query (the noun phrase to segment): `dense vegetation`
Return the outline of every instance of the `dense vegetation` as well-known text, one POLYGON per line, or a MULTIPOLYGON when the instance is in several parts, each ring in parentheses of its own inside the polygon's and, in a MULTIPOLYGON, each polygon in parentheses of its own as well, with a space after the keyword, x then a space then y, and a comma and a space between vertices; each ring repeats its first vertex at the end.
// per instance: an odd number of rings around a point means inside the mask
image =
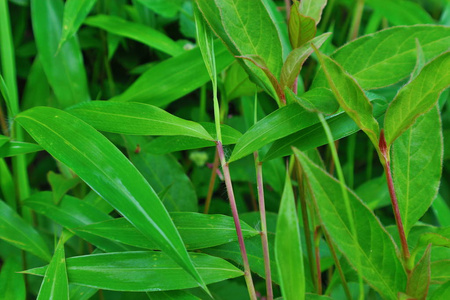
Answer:
POLYGON ((445 0, 107 0, 0 0, 0 299, 234 299, 450 299, 450 103, 450 3, 445 0))

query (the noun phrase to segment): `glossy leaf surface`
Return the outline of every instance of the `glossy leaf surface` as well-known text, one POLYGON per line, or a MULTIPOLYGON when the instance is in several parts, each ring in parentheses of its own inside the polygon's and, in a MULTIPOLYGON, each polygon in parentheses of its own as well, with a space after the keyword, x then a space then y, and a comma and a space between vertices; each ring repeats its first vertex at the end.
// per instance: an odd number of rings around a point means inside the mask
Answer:
POLYGON ((64 8, 63 23, 62 30, 61 39, 59 43, 59 47, 60 47, 77 32, 83 21, 86 18, 90 11, 97 1, 98 0, 68 0, 65 4, 64 8))
POLYGON ((42 150, 42 147, 36 144, 23 142, 15 141, 9 141, 4 144, 4 145, 0 147, 0 158, 7 157, 11 157, 16 156, 22 154, 32 153, 37 152, 42 150))
POLYGON ((320 21, 323 9, 324 9, 327 3, 327 0, 301 0, 300 3, 299 9, 300 13, 313 19, 314 19, 316 24, 320 21))

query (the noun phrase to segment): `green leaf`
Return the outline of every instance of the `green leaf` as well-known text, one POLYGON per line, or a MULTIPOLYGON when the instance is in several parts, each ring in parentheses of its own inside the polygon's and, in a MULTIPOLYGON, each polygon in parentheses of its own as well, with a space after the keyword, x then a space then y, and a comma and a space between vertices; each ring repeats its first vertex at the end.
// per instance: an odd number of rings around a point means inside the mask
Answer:
POLYGON ((317 115, 309 112, 296 103, 292 103, 275 111, 259 121, 248 130, 238 141, 229 160, 231 162, 239 159, 259 149, 263 146, 275 140, 279 139, 309 126, 317 122, 317 115))
MULTIPOLYGON (((207 215, 196 213, 178 212, 176 213, 171 213, 171 217, 185 244, 188 250, 192 250, 212 247, 238 240, 236 234, 232 217, 220 215, 207 215)), ((77 228, 77 231, 84 232, 106 238, 126 244, 142 248, 154 250, 159 249, 158 245, 147 239, 126 220, 122 218, 93 224, 77 228)), ((245 238, 257 235, 260 233, 242 221, 243 235, 245 238)))
MULTIPOLYGON (((180 289, 193 288, 198 286, 194 279, 168 256, 161 252, 143 252, 104 253, 68 258, 66 262, 68 275, 71 283, 107 290, 140 292, 153 291, 175 290, 180 289)), ((232 278, 242 276, 243 272, 224 260, 222 259, 198 253, 192 253, 190 257, 204 281, 208 284, 221 281, 232 278)), ((36 275, 43 275, 47 267, 42 267, 26 271, 26 273, 36 275)))
POLYGON ((157 107, 151 105, 140 103, 125 103, 106 101, 92 101, 87 103, 82 103, 70 108, 68 112, 86 122, 98 130, 108 132, 131 135, 179 135, 195 137, 212 141, 212 137, 200 124, 177 117, 157 107))
POLYGON ((298 102, 302 107, 311 112, 329 114, 333 114, 339 109, 339 105, 335 99, 334 95, 329 89, 323 88, 318 88, 310 90, 300 96, 296 95, 293 91, 286 87, 285 92, 287 103, 298 102))
POLYGON ((64 300, 65 299, 69 300, 69 295, 68 280, 66 268, 64 245, 64 233, 61 237, 55 250, 55 252, 46 270, 44 278, 37 297, 37 300, 58 299, 64 300))
POLYGON ((404 290, 406 282, 406 275, 402 265, 396 255, 397 249, 389 235, 369 208, 353 193, 349 189, 349 198, 353 212, 354 225, 357 235, 353 236, 345 208, 344 201, 337 195, 341 195, 340 183, 316 165, 302 152, 295 150, 295 154, 299 160, 307 176, 308 181, 311 188, 315 206, 325 230, 328 231, 332 240, 354 268, 359 267, 354 263, 359 260, 361 269, 357 270, 368 283, 386 299, 397 299, 397 293, 404 290))
POLYGON ((24 275, 19 273, 23 268, 22 259, 18 256, 11 256, 3 260, 3 264, 1 269, 0 278, 0 300, 8 300, 12 299, 17 300, 26 300, 26 293, 25 280, 24 275))
POLYGON ((88 18, 83 22, 87 25, 99 28, 116 35, 132 39, 142 43, 148 46, 168 54, 172 56, 176 56, 185 52, 181 45, 177 43, 161 32, 146 25, 128 21, 116 16, 103 15, 99 14, 88 18))
POLYGON ((0 148, 7 142, 11 139, 10 138, 6 136, 2 135, 0 135, 0 148))
POLYGON ((275 243, 275 252, 282 294, 285 299, 296 299, 300 300, 305 298, 305 283, 304 274, 303 257, 300 236, 300 231, 292 185, 287 172, 285 185, 281 201, 277 223, 275 243))
POLYGON ((0 147, 0 158, 7 157, 11 157, 16 156, 22 154, 32 153, 43 150, 42 149, 42 147, 36 144, 29 143, 16 141, 9 141, 4 144, 4 145, 0 147))
POLYGON ((181 291, 170 291, 152 292, 148 292, 147 294, 150 300, 201 300, 201 298, 199 298, 185 291, 179 290, 181 291))
POLYGON ((300 47, 315 37, 317 28, 316 27, 316 23, 314 19, 310 17, 304 15, 300 13, 298 9, 293 5, 290 11, 290 16, 288 22, 289 33, 289 37, 293 50, 300 47))
POLYGON ((425 300, 428 293, 430 282, 431 273, 430 266, 431 245, 429 245, 423 256, 414 268, 409 276, 406 291, 407 294, 413 297, 418 300, 425 300))
POLYGON ((292 88, 302 68, 303 64, 313 51, 310 44, 314 44, 316 48, 320 48, 326 40, 330 37, 331 33, 325 33, 315 38, 309 43, 302 46, 290 52, 285 61, 282 68, 280 78, 280 85, 283 87, 288 86, 286 87, 292 88))
POLYGON ((437 218, 441 226, 450 226, 450 209, 443 198, 438 194, 432 205, 433 211, 437 218))
POLYGON ((69 38, 62 47, 57 52, 59 40, 61 40, 63 15, 63 2, 60 0, 42 1, 38 0, 31 0, 31 12, 33 31, 39 55, 41 61, 48 80, 58 100, 60 107, 66 107, 84 101, 90 100, 89 92, 82 54, 76 37, 69 38))
POLYGON ((400 211, 406 236, 412 227, 425 213, 431 205, 437 194, 440 182, 442 170, 442 162, 443 144, 441 130, 441 122, 438 108, 437 107, 417 119, 416 123, 397 139, 393 144, 392 157, 393 177, 400 211))
POLYGON ((450 52, 445 52, 423 67, 419 75, 402 88, 391 103, 386 113, 385 120, 385 127, 386 143, 388 147, 405 131, 414 123, 419 116, 429 111, 436 103, 440 95, 450 84, 450 52))
POLYGON ((446 300, 449 298, 450 294, 450 281, 449 281, 444 284, 443 284, 432 293, 429 299, 430 300, 446 300))
POLYGON ((38 213, 47 217, 66 228, 77 235, 101 249, 108 252, 121 251, 127 250, 129 248, 118 243, 90 234, 76 230, 76 228, 94 223, 110 220, 113 219, 108 214, 104 213, 86 201, 81 200, 70 196, 64 196, 58 205, 55 204, 53 200, 53 196, 51 192, 40 192, 34 194, 24 202, 24 205, 32 209, 38 213))
POLYGON ((199 7, 195 5, 193 8, 194 12, 196 28, 196 38, 199 49, 200 48, 205 65, 208 72, 213 85, 216 89, 217 85, 217 75, 215 59, 214 40, 214 36, 198 8, 199 7))
POLYGON ((375 12, 381 15, 389 21, 393 26, 404 25, 427 24, 431 24, 435 23, 431 17, 423 7, 419 3, 415 3, 410 1, 402 0, 393 1, 387 0, 367 0, 366 3, 369 6, 374 9, 375 12))
POLYGON ((450 281, 450 259, 444 259, 446 260, 441 260, 435 261, 431 263, 431 283, 434 284, 441 284, 450 281))
POLYGON ((355 122, 369 137, 372 142, 376 147, 378 146, 379 126, 377 121, 373 116, 373 107, 368 98, 363 91, 354 78, 347 74, 343 68, 335 61, 315 49, 317 55, 328 82, 336 98, 340 105, 345 111, 355 122))
POLYGON ((248 75, 242 67, 236 62, 228 68, 225 76, 224 83, 224 89, 226 94, 226 98, 230 101, 236 98, 244 96, 254 96, 257 88, 253 82, 251 82, 248 75))
POLYGON ((161 15, 167 18, 173 18, 181 7, 183 2, 182 0, 173 0, 169 1, 163 0, 136 0, 146 7, 152 10, 156 13, 161 15))
POLYGON ((66 193, 80 183, 80 179, 77 177, 71 178, 67 178, 60 174, 57 174, 51 171, 47 174, 47 179, 49 183, 52 188, 53 194, 53 200, 55 204, 58 204, 59 202, 66 193))
POLYGON ((17 247, 33 254, 41 258, 46 261, 50 261, 51 256, 47 245, 40 235, 31 225, 27 223, 14 211, 6 204, 2 201, 0 201, 0 238, 17 247))
POLYGON ((77 32, 83 21, 87 16, 96 2, 98 0, 69 0, 65 3, 64 10, 62 32, 61 37, 58 48, 59 48, 69 39, 77 32))
POLYGON ((310 17, 315 20, 315 23, 318 24, 321 18, 322 12, 325 7, 327 3, 327 0, 301 0, 299 9, 300 13, 306 16, 310 17))
POLYGON ((182 267, 204 287, 203 281, 194 268, 180 237, 167 212, 157 195, 143 177, 123 154, 108 140, 94 129, 82 121, 67 113, 56 109, 45 107, 37 107, 20 114, 15 120, 49 153, 71 169, 147 237, 151 239, 159 245, 163 251, 182 267))
MULTIPOLYGON (((417 55, 416 48, 416 39, 419 41, 424 53, 425 59, 427 61, 443 52, 448 50, 448 46, 450 42, 450 27, 439 26, 435 25, 417 25, 413 26, 403 26, 386 29, 357 39, 345 45, 337 50, 331 57, 357 81, 364 90, 379 88, 391 85, 409 76, 415 67, 417 55)), ((312 87, 326 86, 326 79, 323 72, 319 72, 314 81, 312 87)))
MULTIPOLYGON (((113 98, 115 101, 125 101, 142 102, 158 106, 166 105, 193 91, 198 88, 207 83, 210 79, 198 47, 177 56, 166 60, 153 67, 140 76, 124 93, 113 98)), ((233 57, 228 53, 226 49, 221 43, 217 41, 214 46, 216 58, 215 56, 217 72, 221 72, 233 61, 233 57)))

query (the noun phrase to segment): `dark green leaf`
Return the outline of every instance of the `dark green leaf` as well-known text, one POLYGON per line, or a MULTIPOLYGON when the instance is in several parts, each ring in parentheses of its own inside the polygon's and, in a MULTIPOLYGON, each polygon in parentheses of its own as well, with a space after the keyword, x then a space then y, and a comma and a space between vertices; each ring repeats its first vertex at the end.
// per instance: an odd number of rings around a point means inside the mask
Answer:
POLYGON ((146 7, 161 15, 165 17, 170 18, 174 17, 178 11, 181 7, 183 2, 182 0, 173 0, 169 1, 163 0, 136 0, 146 7))
POLYGON ((19 273, 23 268, 22 259, 17 256, 11 256, 3 261, 0 276, 0 299, 3 300, 13 299, 16 300, 26 300, 26 293, 25 280, 24 275, 19 273))
POLYGON ((80 179, 77 177, 71 178, 67 178, 60 174, 57 174, 51 171, 47 174, 47 179, 49 183, 52 188, 53 194, 53 200, 55 204, 57 204, 67 192, 76 186, 80 183, 80 179))
POLYGON ((77 32, 83 21, 87 16, 97 0, 68 0, 65 4, 64 9, 64 13, 63 18, 61 39, 59 42, 59 47, 60 47, 77 32))
POLYGON ((31 153, 39 151, 43 150, 42 149, 42 147, 36 144, 29 143, 16 141, 9 141, 4 144, 4 145, 0 147, 0 158, 18 156, 16 155, 31 153))

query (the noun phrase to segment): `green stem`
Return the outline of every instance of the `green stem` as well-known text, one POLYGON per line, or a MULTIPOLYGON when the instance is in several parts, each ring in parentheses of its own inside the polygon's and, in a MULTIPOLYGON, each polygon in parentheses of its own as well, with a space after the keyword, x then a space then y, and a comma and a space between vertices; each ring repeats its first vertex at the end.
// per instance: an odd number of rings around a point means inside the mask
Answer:
POLYGON ((357 133, 355 133, 348 138, 347 151, 348 174, 347 176, 348 180, 347 186, 351 189, 352 189, 354 185, 354 175, 355 155, 356 141, 356 137, 357 133))
POLYGON ((350 41, 355 39, 356 38, 357 38, 361 22, 362 15, 364 6, 364 0, 357 0, 357 3, 354 10, 352 20, 351 26, 349 32, 348 40, 350 41))

